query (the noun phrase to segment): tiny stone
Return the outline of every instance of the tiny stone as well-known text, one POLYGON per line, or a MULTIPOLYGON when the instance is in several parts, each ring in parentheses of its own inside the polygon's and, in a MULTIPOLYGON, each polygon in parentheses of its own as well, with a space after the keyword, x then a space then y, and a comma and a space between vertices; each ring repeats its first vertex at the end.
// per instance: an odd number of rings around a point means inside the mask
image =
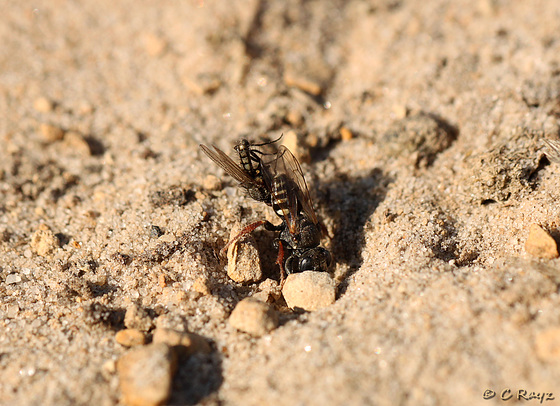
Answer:
POLYGON ((394 105, 392 108, 393 113, 396 119, 403 119, 407 116, 408 112, 408 110, 406 106, 404 105, 394 105))
POLYGON ((525 250, 531 255, 538 258, 550 259, 559 258, 558 248, 555 240, 544 230, 536 224, 531 224, 528 238, 525 244, 525 250))
POLYGON ((39 97, 33 102, 33 106, 36 111, 43 113, 46 113, 51 112, 54 106, 54 103, 49 100, 45 97, 39 97))
POLYGON ((150 56, 154 57, 158 57, 162 55, 165 51, 167 47, 166 41, 162 38, 153 34, 147 34, 144 38, 144 44, 146 51, 150 56))
POLYGON ((132 329, 137 329, 145 332, 149 330, 153 327, 153 321, 146 310, 136 304, 131 304, 127 309, 125 314, 124 323, 127 328, 132 329))
POLYGON ((281 294, 280 288, 277 282, 269 278, 259 284, 259 291, 251 296, 262 301, 267 303, 271 303, 280 298, 281 294))
POLYGON ((286 115, 286 121, 292 125, 293 126, 298 127, 302 125, 304 120, 302 115, 299 111, 295 110, 290 110, 286 115))
POLYGON ((300 140, 298 136, 295 131, 291 130, 285 133, 283 138, 282 143, 285 147, 291 151, 298 161, 303 162, 310 162, 310 155, 308 150, 304 144, 300 140))
MULTIPOLYGON (((251 283, 259 281, 263 275, 258 250, 254 238, 249 234, 243 237, 238 241, 228 247, 227 256, 228 260, 227 273, 230 278, 236 282, 241 283, 251 283)), ((230 239, 235 237, 240 232, 240 226, 233 228, 230 235, 230 239)))
POLYGON ((271 306, 257 299, 250 297, 248 297, 239 302, 229 317, 229 321, 230 325, 238 330, 242 331, 254 336, 259 337, 270 332, 278 326, 278 315, 271 306))
POLYGON ((53 142, 61 140, 64 136, 64 131, 59 127, 54 126, 54 125, 44 123, 40 125, 40 132, 43 137, 44 140, 48 142, 53 142))
POLYGON ((285 281, 282 292, 288 306, 293 309, 298 308, 308 311, 318 310, 335 302, 336 296, 336 289, 335 284, 332 278, 329 274, 324 272, 306 271, 306 272, 290 274, 285 281))
POLYGON ((102 364, 101 373, 103 377, 107 380, 110 380, 115 373, 116 371, 116 360, 111 359, 102 364))
POLYGON ((287 148, 295 155, 298 150, 300 147, 300 143, 298 139, 296 132, 291 130, 286 133, 285 133, 283 138, 282 140, 282 144, 287 148))
POLYGON ((537 357, 543 361, 552 362, 558 362, 560 359, 560 327, 554 327, 537 333, 535 339, 535 346, 537 357))
POLYGON ((120 344, 126 347, 131 347, 140 345, 144 345, 146 342, 146 338, 143 333, 136 329, 125 329, 117 332, 115 336, 115 340, 120 344))
POLYGON ((339 131, 341 138, 343 141, 347 141, 351 140, 354 136, 351 130, 346 127, 341 127, 339 131))
POLYGON ((195 280, 192 287, 194 291, 199 293, 204 296, 210 295, 211 293, 207 278, 201 276, 195 280))
POLYGON ((183 84, 190 90, 195 93, 199 95, 208 94, 212 94, 216 92, 222 85, 222 83, 218 76, 210 73, 196 75, 196 79, 192 79, 186 76, 182 78, 183 84))
POLYGON ((208 175, 204 178, 202 186, 206 189, 213 191, 217 191, 222 189, 222 184, 221 180, 217 177, 213 175, 208 175))
POLYGON ((287 86, 291 87, 295 87, 305 92, 315 96, 319 96, 323 90, 321 84, 311 79, 299 75, 292 72, 287 72, 284 76, 284 81, 287 86))
POLYGON ((78 108, 78 112, 83 115, 87 115, 92 113, 94 111, 94 107, 90 103, 86 101, 81 101, 78 108))
POLYGON ((309 133, 306 138, 306 143, 308 146, 309 147, 314 148, 318 146, 320 141, 318 136, 314 133, 309 133))
POLYGON ((6 315, 7 318, 14 318, 17 316, 20 311, 20 309, 18 305, 16 304, 11 305, 7 306, 6 315))
POLYGON ((67 147, 75 152, 80 155, 87 156, 91 155, 92 153, 90 146, 86 139, 79 133, 74 131, 68 131, 64 137, 64 141, 67 147))
POLYGON ((205 338, 199 335, 192 333, 181 332, 173 329, 165 328, 156 328, 153 333, 153 344, 162 343, 175 348, 181 356, 186 356, 196 353, 210 354, 212 350, 205 338))
POLYGON ((40 217, 44 217, 46 216, 46 212, 44 208, 40 206, 37 206, 34 210, 35 214, 40 217))
POLYGON ((271 303, 274 301, 270 291, 261 291, 254 293, 251 297, 260 301, 267 303, 271 303))
POLYGON ((164 344, 149 344, 151 345, 136 347, 130 350, 119 359, 117 363, 117 368, 123 404, 130 406, 153 406, 160 405, 166 402, 170 395, 172 387, 173 376, 176 370, 177 362, 175 354, 170 347, 164 344))
POLYGON ((59 241, 52 231, 46 226, 42 225, 32 236, 30 244, 32 250, 36 252, 39 256, 47 256, 52 253, 55 249, 59 247, 59 241))
POLYGON ((10 284, 15 284, 21 282, 22 279, 20 275, 18 274, 13 273, 13 274, 8 275, 5 280, 5 283, 9 285, 10 284))

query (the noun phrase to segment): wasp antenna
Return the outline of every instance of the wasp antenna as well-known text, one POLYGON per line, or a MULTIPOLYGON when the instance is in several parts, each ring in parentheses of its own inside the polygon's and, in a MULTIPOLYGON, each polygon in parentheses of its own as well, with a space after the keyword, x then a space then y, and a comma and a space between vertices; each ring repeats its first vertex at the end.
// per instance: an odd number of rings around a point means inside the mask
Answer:
POLYGON ((283 138, 283 132, 278 138, 272 141, 269 141, 261 143, 256 144, 256 143, 251 146, 259 147, 268 145, 273 144, 279 141, 283 138))

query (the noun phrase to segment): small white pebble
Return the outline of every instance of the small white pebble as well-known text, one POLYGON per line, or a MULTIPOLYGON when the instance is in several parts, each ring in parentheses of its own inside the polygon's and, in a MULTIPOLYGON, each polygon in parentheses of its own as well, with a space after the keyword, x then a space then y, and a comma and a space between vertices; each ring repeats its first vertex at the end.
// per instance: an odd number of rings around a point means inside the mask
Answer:
MULTIPOLYGON (((255 240, 250 234, 248 234, 235 243, 229 246, 227 253, 228 262, 227 273, 230 278, 236 282, 241 283, 253 283, 261 280, 263 276, 259 254, 255 240)), ((229 238, 234 238, 242 228, 239 226, 233 229, 229 238)))
POLYGON ((239 302, 231 314, 229 320, 230 325, 239 330, 258 337, 268 333, 278 326, 278 315, 271 306, 259 300, 252 297, 248 297, 239 302))
POLYGON ((5 282, 7 284, 15 284, 21 282, 22 279, 20 275, 18 274, 11 274, 7 276, 5 282))
POLYGON ((290 274, 285 281, 282 292, 288 306, 293 309, 298 308, 309 311, 317 310, 330 305, 335 302, 336 296, 336 287, 333 279, 328 273, 324 272, 306 271, 306 272, 290 274))

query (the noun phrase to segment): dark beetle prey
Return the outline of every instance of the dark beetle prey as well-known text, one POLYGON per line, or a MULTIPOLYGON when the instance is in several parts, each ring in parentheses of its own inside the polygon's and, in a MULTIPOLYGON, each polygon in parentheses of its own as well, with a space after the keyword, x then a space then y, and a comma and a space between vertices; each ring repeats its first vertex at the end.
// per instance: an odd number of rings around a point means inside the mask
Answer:
POLYGON ((327 271, 332 261, 331 254, 324 248, 319 246, 322 233, 322 229, 314 211, 308 187, 299 163, 290 151, 283 144, 273 154, 266 154, 254 148, 276 142, 261 144, 252 144, 243 139, 235 148, 239 156, 239 165, 216 147, 212 150, 204 145, 200 145, 201 149, 215 162, 230 175, 239 182, 240 187, 246 190, 250 197, 271 206, 282 221, 278 226, 264 220, 258 221, 247 226, 224 247, 222 252, 242 237, 263 225, 267 230, 280 232, 274 244, 278 250, 278 256, 276 262, 280 268, 282 282, 287 274, 306 271, 327 271))

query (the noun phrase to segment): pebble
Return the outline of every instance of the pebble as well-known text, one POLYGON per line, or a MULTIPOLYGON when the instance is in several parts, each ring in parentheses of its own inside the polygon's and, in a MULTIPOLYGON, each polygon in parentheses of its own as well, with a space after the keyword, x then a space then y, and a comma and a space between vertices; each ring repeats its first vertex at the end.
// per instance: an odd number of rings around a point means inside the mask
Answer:
POLYGON ((156 328, 153 333, 153 343, 158 344, 160 343, 168 345, 178 351, 178 355, 187 356, 196 353, 210 354, 212 350, 206 339, 198 334, 183 332, 167 328, 156 328))
POLYGON ((59 127, 46 123, 42 123, 39 129, 41 134, 43 138, 46 142, 54 142, 63 139, 65 134, 63 130, 59 127))
POLYGON ((409 112, 407 107, 401 104, 397 104, 392 106, 392 112, 393 114, 396 119, 403 119, 407 116, 409 112))
POLYGON ((278 316, 274 309, 266 303, 252 297, 248 297, 239 302, 232 312, 229 318, 230 325, 236 329, 257 337, 267 334, 278 326, 278 316))
POLYGON ((531 255, 538 258, 550 259, 559 258, 558 248, 556 242, 546 231, 536 224, 531 224, 529 232, 529 235, 525 244, 525 250, 531 255))
POLYGON ((319 82, 298 74, 291 72, 287 71, 284 76, 284 80, 285 84, 289 87, 295 87, 305 92, 315 96, 319 96, 323 92, 323 88, 319 82))
POLYGON ((59 240, 50 229, 46 225, 42 224, 32 235, 30 245, 33 251, 39 255, 44 257, 50 255, 55 249, 59 247, 59 240))
POLYGON ((68 131, 64 136, 64 141, 67 147, 76 153, 77 155, 88 156, 92 155, 92 151, 90 145, 87 141, 83 136, 83 135, 75 131, 68 131))
POLYGON ((146 51, 150 56, 154 57, 158 57, 162 55, 166 51, 167 47, 167 42, 162 37, 149 33, 144 36, 144 44, 146 51))
POLYGON ((221 180, 217 177, 213 175, 207 175, 204 179, 202 185, 204 189, 212 191, 217 191, 222 189, 222 184, 221 180))
POLYGON ((132 329, 136 329, 145 332, 149 330, 153 327, 153 321, 146 310, 136 304, 132 304, 127 308, 124 319, 124 323, 127 328, 132 329))
POLYGON ((54 103, 45 97, 39 97, 33 101, 33 108, 37 111, 43 113, 47 113, 53 110, 54 106, 54 103))
POLYGON ((291 130, 284 134, 283 138, 282 143, 285 147, 289 149, 299 162, 310 162, 311 158, 308 148, 301 142, 298 136, 295 131, 291 130))
POLYGON ((334 281, 330 275, 324 272, 306 271, 306 272, 290 274, 285 281, 282 292, 288 306, 293 309, 298 308, 308 311, 312 311, 320 309, 330 305, 335 302, 336 296, 336 287, 334 281))
POLYGON ((553 362, 557 362, 560 358, 560 327, 553 327, 546 330, 540 332, 536 334, 535 341, 535 348, 537 357, 543 361, 553 362))
POLYGON ((6 311, 6 318, 16 318, 20 311, 20 309, 18 305, 16 304, 12 304, 14 305, 8 305, 6 311))
MULTIPOLYGON (((227 256, 228 262, 227 273, 230 278, 236 282, 241 283, 253 283, 261 280, 263 276, 260 258, 256 243, 252 235, 247 234, 238 241, 228 247, 227 256)), ((232 229, 230 239, 235 237, 241 230, 241 226, 239 225, 232 229)))
POLYGON ((340 136, 343 141, 348 141, 354 138, 354 134, 352 132, 349 128, 342 126, 339 130, 340 136))
POLYGON ((140 345, 144 345, 146 342, 146 338, 145 334, 140 331, 136 329, 125 329, 117 332, 115 336, 115 340, 120 344, 126 347, 131 347, 140 345))
POLYGON ((304 119, 302 114, 299 111, 295 110, 291 110, 289 111, 288 111, 285 118, 287 122, 291 125, 295 127, 299 127, 300 126, 304 123, 304 119))
POLYGON ((177 361, 175 353, 170 347, 164 344, 151 344, 146 346, 136 347, 130 350, 119 359, 117 363, 117 369, 123 404, 130 406, 151 406, 160 405, 166 402, 170 395, 172 387, 173 376, 176 370, 177 365, 177 361))
POLYGON ((167 286, 167 282, 166 278, 164 274, 160 274, 159 276, 158 274, 158 285, 162 288, 168 287, 167 286))
POLYGON ((83 115, 87 115, 91 114, 94 110, 94 106, 90 103, 87 101, 84 100, 79 103, 78 110, 79 114, 83 115))
POLYGON ((113 376, 116 372, 116 367, 117 363, 115 359, 110 359, 103 363, 102 367, 101 368, 101 373, 104 378, 108 381, 112 379, 113 376))
POLYGON ((191 91, 198 95, 211 94, 215 93, 222 85, 220 78, 216 75, 208 73, 209 74, 198 74, 195 79, 185 76, 182 79, 183 84, 191 91))
POLYGON ((319 146, 320 139, 319 138, 317 134, 313 133, 309 133, 306 137, 305 141, 307 146, 311 148, 315 148, 319 146))
POLYGON ((20 282, 21 282, 22 279, 20 275, 15 273, 11 274, 6 277, 5 282, 7 285, 12 284, 16 284, 20 282))
POLYGON ((196 279, 193 284, 192 289, 196 292, 203 296, 207 296, 211 294, 211 292, 208 279, 205 277, 201 276, 196 279))
POLYGON ((281 294, 280 288, 277 282, 269 278, 259 284, 259 291, 252 295, 253 298, 258 299, 264 302, 268 303, 272 303, 280 298, 281 294))

